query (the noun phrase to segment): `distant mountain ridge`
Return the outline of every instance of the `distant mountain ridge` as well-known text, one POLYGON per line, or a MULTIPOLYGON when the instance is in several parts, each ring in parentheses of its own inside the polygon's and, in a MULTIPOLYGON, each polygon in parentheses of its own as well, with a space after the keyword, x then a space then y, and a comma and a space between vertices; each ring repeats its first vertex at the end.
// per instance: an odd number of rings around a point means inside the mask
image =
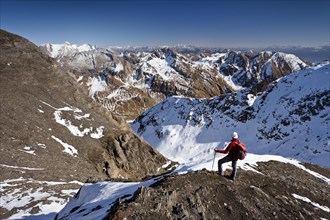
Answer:
POLYGON ((193 50, 189 47, 182 47, 191 51, 179 52, 184 49, 161 48, 150 50, 138 49, 124 50, 119 53, 113 50, 86 45, 79 46, 70 44, 54 45, 48 44, 41 47, 43 51, 54 57, 58 62, 79 80, 82 86, 89 90, 92 97, 114 113, 130 120, 135 118, 145 110, 171 96, 176 95, 195 98, 208 98, 238 91, 242 89, 250 89, 252 94, 256 94, 265 90, 268 84, 280 77, 305 68, 311 65, 294 55, 271 51, 255 52, 228 51, 228 50, 212 52, 199 50, 193 50), (130 113, 124 110, 130 107, 130 113), (57 48, 52 50, 49 48, 57 48))
POLYGON ((55 58, 59 56, 71 56, 77 53, 82 52, 93 50, 97 47, 87 44, 79 45, 69 43, 71 42, 66 42, 63 44, 51 44, 49 43, 42 46, 49 52, 51 57, 55 58))

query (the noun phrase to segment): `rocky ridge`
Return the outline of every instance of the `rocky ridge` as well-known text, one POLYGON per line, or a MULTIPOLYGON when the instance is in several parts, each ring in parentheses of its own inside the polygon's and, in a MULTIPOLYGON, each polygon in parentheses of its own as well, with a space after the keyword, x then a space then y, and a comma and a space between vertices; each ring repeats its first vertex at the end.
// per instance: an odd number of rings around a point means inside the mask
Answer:
MULTIPOLYGON (((177 172, 140 183, 124 184, 109 182, 102 182, 92 185, 85 185, 55 218, 57 220, 82 219, 201 219, 291 219, 324 219, 329 213, 329 202, 326 195, 329 189, 330 177, 329 170, 313 165, 281 162, 272 160, 267 162, 245 163, 242 168, 238 170, 238 176, 234 182, 225 177, 219 175, 215 172, 204 169, 179 175, 177 172)), ((225 175, 230 175, 230 169, 226 169, 225 175)))
MULTIPOLYGON (((132 198, 124 202, 117 201, 106 219, 225 219, 317 219, 328 218, 330 204, 327 198, 327 193, 330 184, 292 165, 273 161, 268 162, 258 163, 258 166, 253 168, 258 172, 238 170, 239 175, 238 179, 234 182, 219 175, 215 172, 211 172, 206 170, 197 171, 185 174, 168 176, 148 187, 141 187, 134 194, 132 198)), ((327 177, 330 177, 329 170, 325 170, 327 177)), ((321 167, 314 167, 314 169, 321 171, 321 167)))

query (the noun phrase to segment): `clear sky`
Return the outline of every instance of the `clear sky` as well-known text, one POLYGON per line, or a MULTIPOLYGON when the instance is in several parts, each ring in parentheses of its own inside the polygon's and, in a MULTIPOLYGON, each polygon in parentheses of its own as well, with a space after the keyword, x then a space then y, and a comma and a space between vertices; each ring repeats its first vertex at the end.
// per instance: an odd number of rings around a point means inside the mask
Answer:
POLYGON ((184 44, 199 46, 222 47, 238 47, 261 48, 271 46, 314 46, 329 45, 330 33, 329 14, 330 0, 217 0, 169 0, 165 1, 157 0, 152 1, 128 0, 115 1, 99 0, 1 0, 1 12, 0 19, 1 29, 23 36, 38 45, 46 43, 62 43, 66 41, 78 44, 87 43, 104 47, 111 46, 156 46, 184 44))

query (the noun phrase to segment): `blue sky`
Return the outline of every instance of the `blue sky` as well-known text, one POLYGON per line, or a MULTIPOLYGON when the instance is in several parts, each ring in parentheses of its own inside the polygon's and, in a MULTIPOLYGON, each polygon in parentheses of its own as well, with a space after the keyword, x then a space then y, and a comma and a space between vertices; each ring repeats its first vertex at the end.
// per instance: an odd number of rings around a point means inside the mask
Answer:
POLYGON ((77 44, 88 43, 104 47, 109 46, 152 46, 186 44, 200 46, 236 48, 240 47, 257 48, 272 46, 303 46, 308 47, 312 46, 329 45, 329 19, 329 0, 278 0, 274 1, 270 0, 234 0, 230 1, 220 0, 204 1, 195 0, 141 1, 137 0, 133 1, 124 0, 120 1, 92 0, 1 0, 1 12, 0 19, 1 29, 23 36, 38 45, 46 43, 62 43, 66 41, 77 44))

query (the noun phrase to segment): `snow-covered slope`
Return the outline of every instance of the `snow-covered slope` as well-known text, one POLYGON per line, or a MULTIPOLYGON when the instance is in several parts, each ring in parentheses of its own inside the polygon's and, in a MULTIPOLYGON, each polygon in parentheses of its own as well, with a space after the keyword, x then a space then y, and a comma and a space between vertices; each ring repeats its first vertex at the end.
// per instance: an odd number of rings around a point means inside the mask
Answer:
POLYGON ((139 117, 132 125, 133 129, 153 146, 170 159, 184 163, 195 160, 196 153, 207 155, 212 147, 223 146, 230 138, 233 131, 237 131, 242 141, 247 144, 249 152, 260 154, 275 154, 321 165, 329 168, 330 151, 329 146, 329 112, 330 108, 329 75, 330 64, 326 64, 294 73, 275 82, 262 94, 256 97, 243 91, 225 96, 208 99, 195 99, 179 97, 172 97, 152 108, 139 117))

